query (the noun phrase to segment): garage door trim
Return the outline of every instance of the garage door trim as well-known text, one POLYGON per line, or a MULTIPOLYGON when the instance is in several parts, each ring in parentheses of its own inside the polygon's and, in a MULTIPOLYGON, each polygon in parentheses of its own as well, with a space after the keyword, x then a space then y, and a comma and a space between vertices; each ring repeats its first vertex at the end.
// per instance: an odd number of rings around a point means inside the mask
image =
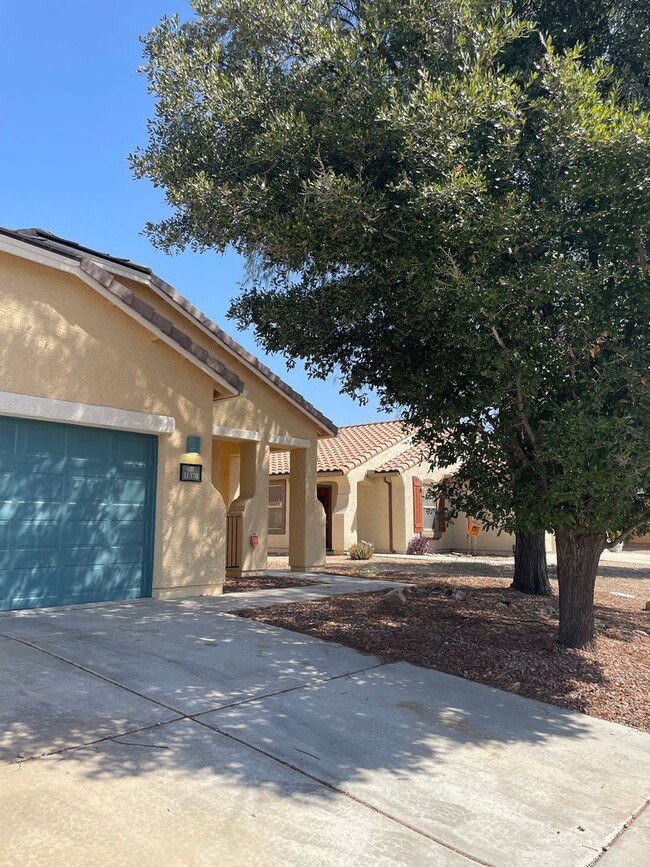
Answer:
POLYGON ((93 405, 48 398, 25 394, 0 391, 0 414, 20 418, 64 423, 142 433, 172 434, 175 429, 175 419, 170 416, 160 415, 99 405, 93 405))

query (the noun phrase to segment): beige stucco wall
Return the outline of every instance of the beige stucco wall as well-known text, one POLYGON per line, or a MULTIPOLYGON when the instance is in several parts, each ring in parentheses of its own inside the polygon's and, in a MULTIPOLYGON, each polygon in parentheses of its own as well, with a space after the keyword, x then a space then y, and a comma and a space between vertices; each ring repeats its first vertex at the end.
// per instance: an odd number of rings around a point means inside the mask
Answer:
MULTIPOLYGON (((303 438, 315 449, 317 425, 264 382, 161 299, 135 282, 129 286, 245 380, 246 395, 213 401, 214 380, 76 276, 2 252, 0 256, 0 390, 10 392, 174 417, 177 426, 173 434, 159 436, 153 588, 154 595, 173 596, 221 592, 225 571, 225 521, 227 505, 213 481, 211 440, 214 424, 259 432, 260 441, 248 456, 253 465, 246 515, 246 530, 260 532, 260 548, 247 550, 246 568, 258 572, 265 567, 268 494, 268 436, 272 434, 303 438), (188 434, 202 437, 203 484, 180 483, 178 476, 188 434)), ((305 481, 304 502, 315 501, 315 479, 305 481)), ((320 563, 323 555, 315 549, 307 554, 320 563)))
POLYGON ((649 534, 632 536, 626 543, 626 546, 635 546, 646 547, 650 546, 650 532, 649 534))
MULTIPOLYGON (((389 513, 390 492, 392 488, 393 551, 403 553, 414 534, 413 521, 413 487, 412 480, 414 476, 433 482, 438 481, 445 473, 441 470, 431 470, 428 463, 421 464, 400 475, 375 474, 374 470, 402 453, 408 448, 408 444, 401 443, 385 451, 344 475, 318 474, 318 485, 331 485, 333 498, 332 533, 332 548, 334 554, 343 554, 353 544, 362 540, 372 542, 378 552, 390 552, 389 513)), ((289 548, 289 532, 282 535, 272 535, 269 539, 269 551, 284 552, 289 548)), ((271 478, 289 478, 275 476, 271 478)))
POLYGON ((432 550, 437 551, 450 551, 465 552, 481 554, 512 555, 515 541, 515 535, 483 527, 477 537, 469 537, 466 532, 467 524, 467 516, 461 512, 458 518, 448 524, 445 532, 437 539, 432 540, 432 550))

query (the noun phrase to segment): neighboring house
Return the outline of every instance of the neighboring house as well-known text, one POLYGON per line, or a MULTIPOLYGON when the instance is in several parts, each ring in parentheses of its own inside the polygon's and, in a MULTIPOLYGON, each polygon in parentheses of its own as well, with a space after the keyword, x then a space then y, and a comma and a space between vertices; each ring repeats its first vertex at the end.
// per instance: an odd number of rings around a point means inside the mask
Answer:
MULTIPOLYGON (((409 433, 398 420, 340 427, 337 437, 318 442, 318 496, 326 515, 326 548, 333 553, 344 553, 354 542, 371 541, 379 553, 405 553, 410 539, 421 534, 431 538, 433 551, 470 551, 477 553, 512 554, 514 541, 513 535, 482 529, 476 538, 467 535, 467 517, 461 516, 450 525, 444 519, 444 503, 434 501, 429 495, 430 487, 452 472, 453 468, 431 469, 421 446, 413 446, 409 433)), ((269 552, 289 551, 291 537, 286 515, 291 506, 289 452, 271 454, 269 490, 269 552)))
POLYGON ((291 527, 290 564, 295 570, 310 570, 324 563, 324 515, 316 496, 317 439, 337 433, 332 423, 149 269, 81 246, 42 230, 0 230, 0 610, 150 596, 167 598, 221 593, 225 574, 261 574, 266 569, 269 455, 272 449, 290 449, 291 503, 286 520, 291 527))
POLYGON ((643 535, 636 535, 629 538, 625 545, 625 549, 641 549, 650 548, 650 533, 643 535))

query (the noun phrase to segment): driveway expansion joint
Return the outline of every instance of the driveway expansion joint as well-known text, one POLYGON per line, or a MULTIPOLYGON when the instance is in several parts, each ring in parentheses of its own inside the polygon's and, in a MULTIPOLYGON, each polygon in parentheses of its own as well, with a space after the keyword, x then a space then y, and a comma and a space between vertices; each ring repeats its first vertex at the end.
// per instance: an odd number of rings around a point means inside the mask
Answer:
POLYGON ((498 867, 490 862, 485 861, 448 843, 432 834, 426 832, 342 788, 336 786, 263 749, 219 728, 195 718, 196 723, 262 755, 280 765, 326 788, 331 791, 356 803, 411 832, 416 834, 482 867, 498 867))
POLYGON ((634 811, 608 843, 604 846, 598 854, 586 867, 592 867, 602 860, 616 845, 632 828, 637 820, 644 814, 646 810, 650 810, 650 797, 642 804, 640 808, 634 811))
POLYGON ((45 649, 38 645, 17 637, 11 636, 11 640, 51 657, 82 671, 90 676, 95 677, 113 686, 123 690, 137 697, 150 702, 164 709, 180 716, 184 716, 183 711, 166 704, 156 699, 145 695, 110 678, 56 653, 45 649))
POLYGON ((324 684, 340 679, 350 677, 380 668, 390 663, 386 662, 381 662, 376 664, 353 670, 329 677, 318 677, 312 680, 293 686, 260 695, 242 699, 219 707, 199 712, 195 714, 188 714, 186 718, 199 722, 199 717, 220 712, 244 705, 262 701, 266 699, 324 684))

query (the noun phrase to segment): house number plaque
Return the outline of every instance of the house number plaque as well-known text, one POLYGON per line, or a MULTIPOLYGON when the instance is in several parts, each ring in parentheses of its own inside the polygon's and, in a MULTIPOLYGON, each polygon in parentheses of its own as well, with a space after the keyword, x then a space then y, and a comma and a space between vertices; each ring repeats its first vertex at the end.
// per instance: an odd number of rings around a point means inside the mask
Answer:
POLYGON ((185 482, 202 482, 202 465, 198 464, 190 464, 180 463, 180 481, 185 482))

